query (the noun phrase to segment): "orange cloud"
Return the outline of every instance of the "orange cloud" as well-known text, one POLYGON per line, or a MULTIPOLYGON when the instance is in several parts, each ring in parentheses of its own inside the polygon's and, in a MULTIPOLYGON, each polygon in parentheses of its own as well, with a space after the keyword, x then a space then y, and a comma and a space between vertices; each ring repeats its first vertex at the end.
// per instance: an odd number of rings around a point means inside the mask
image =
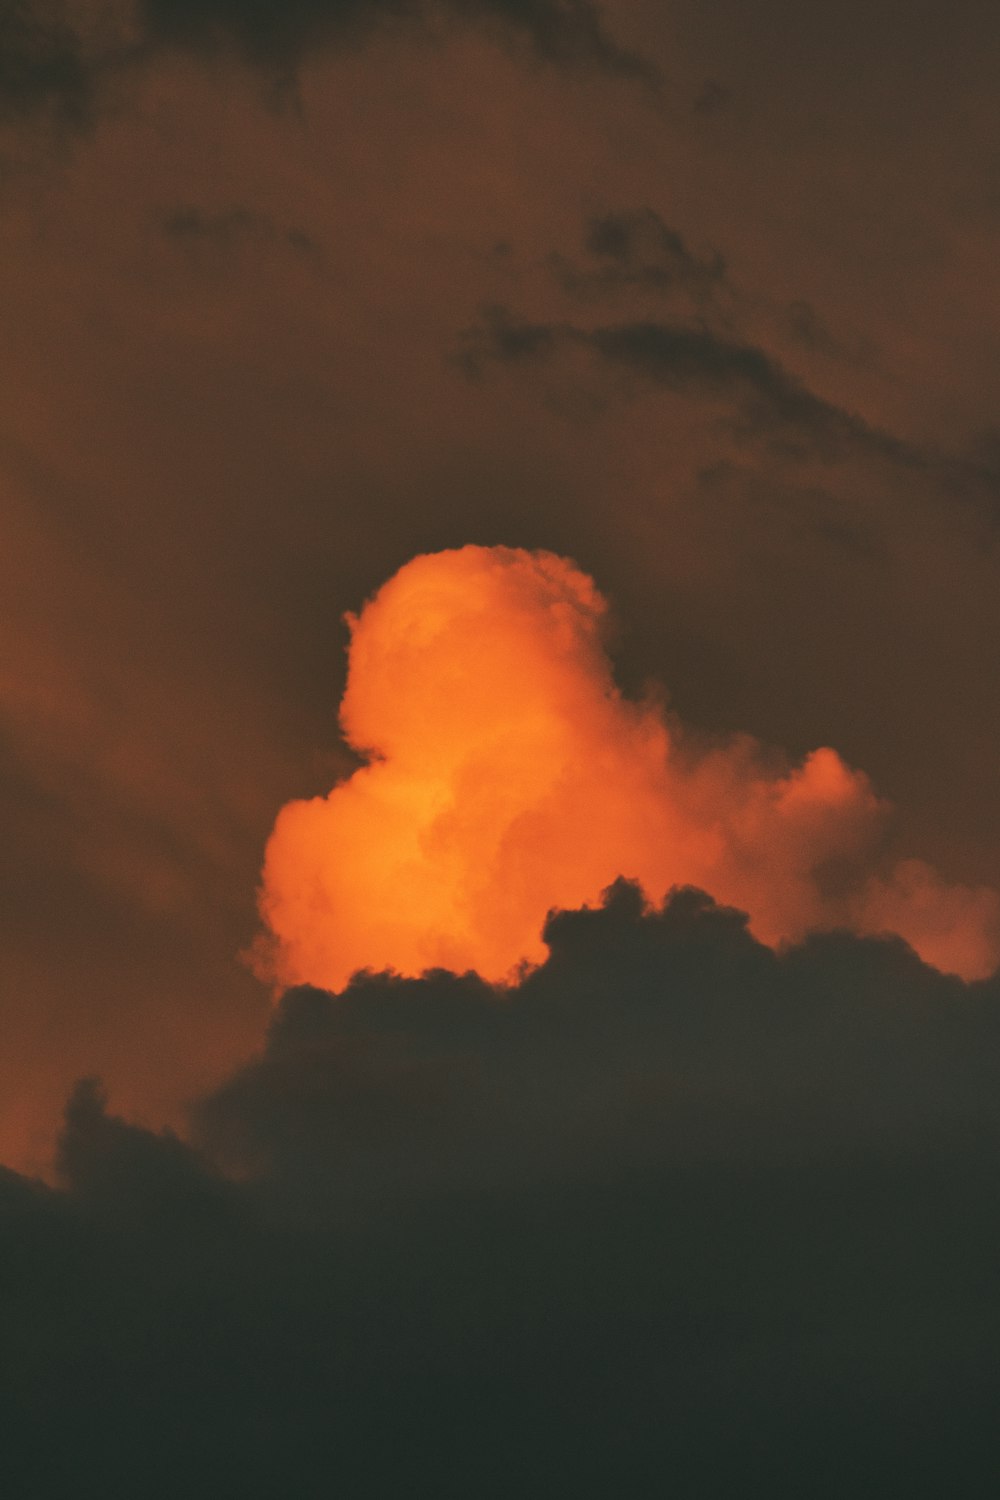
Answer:
POLYGON ((616 688, 604 644, 607 604, 587 575, 555 554, 471 546, 411 560, 352 618, 348 681, 339 717, 346 740, 367 762, 325 797, 290 803, 281 810, 266 850, 260 908, 270 934, 258 947, 258 970, 277 983, 341 987, 358 968, 391 968, 410 975, 437 965, 502 980, 520 963, 545 956, 539 932, 549 909, 592 903, 618 874, 637 879, 653 901, 677 884, 693 884, 748 912, 755 935, 772 945, 826 926, 901 933, 925 959, 971 978, 993 971, 1000 957, 1000 899, 991 891, 946 886, 929 867, 910 861, 887 873, 875 869, 875 853, 888 810, 863 773, 850 769, 832 748, 817 749, 791 769, 744 735, 712 749, 698 749, 657 700, 629 701, 616 688))

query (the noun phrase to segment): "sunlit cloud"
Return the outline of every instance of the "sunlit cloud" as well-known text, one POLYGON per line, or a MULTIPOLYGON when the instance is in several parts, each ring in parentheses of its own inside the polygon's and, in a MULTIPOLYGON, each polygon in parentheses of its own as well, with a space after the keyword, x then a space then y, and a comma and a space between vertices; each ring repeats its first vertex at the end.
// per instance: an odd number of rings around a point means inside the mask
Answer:
POLYGON ((890 810, 865 777, 825 746, 793 766, 744 734, 706 749, 666 709, 660 696, 632 702, 616 686, 605 646, 607 605, 593 581, 571 562, 548 553, 473 546, 412 559, 352 618, 347 688, 339 711, 343 735, 366 763, 325 797, 288 803, 278 816, 265 856, 260 908, 269 932, 255 953, 258 970, 280 986, 305 982, 339 989, 358 969, 473 969, 494 982, 545 956, 540 933, 547 911, 594 903, 618 875, 637 880, 654 905, 677 885, 695 885, 748 913, 754 935, 775 946, 825 927, 900 934, 929 962, 972 979, 990 973, 997 965, 1000 899, 990 890, 951 886, 917 860, 882 869, 877 856, 890 810))

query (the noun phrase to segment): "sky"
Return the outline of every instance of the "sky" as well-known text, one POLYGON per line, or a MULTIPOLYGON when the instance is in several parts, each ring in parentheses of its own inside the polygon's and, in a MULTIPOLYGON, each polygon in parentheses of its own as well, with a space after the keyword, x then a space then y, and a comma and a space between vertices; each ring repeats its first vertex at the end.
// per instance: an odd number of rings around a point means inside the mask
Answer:
POLYGON ((980 0, 799 6, 787 0, 9 0, 0 7, 0 824, 0 1148, 8 1370, 0 1386, 24 1433, 24 1468, 59 1496, 111 1475, 101 1492, 220 1494, 327 1493, 339 1471, 349 1494, 654 1494, 667 1472, 681 1495, 986 1493, 999 1311, 991 1274, 1000 900, 997 643, 1000 637, 999 15, 980 0))

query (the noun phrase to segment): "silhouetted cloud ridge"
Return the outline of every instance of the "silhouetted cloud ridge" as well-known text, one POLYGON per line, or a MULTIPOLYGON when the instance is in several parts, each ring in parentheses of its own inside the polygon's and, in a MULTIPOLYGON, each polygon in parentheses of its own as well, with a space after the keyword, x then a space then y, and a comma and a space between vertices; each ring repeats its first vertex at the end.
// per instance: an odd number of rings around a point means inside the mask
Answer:
POLYGON ((111 1492, 198 1496, 326 1493, 333 1479, 346 1495, 476 1493, 659 1495, 667 1475, 677 1493, 700 1497, 773 1493, 781 1485, 816 1494, 930 1494, 947 1479, 962 1494, 992 1473, 994 1348, 1000 1320, 993 1264, 1000 992, 996 979, 969 985, 925 967, 903 943, 829 933, 780 954, 755 942, 742 915, 682 889, 656 912, 623 880, 597 909, 553 914, 546 929, 550 958, 507 990, 488 987, 477 976, 358 974, 339 997, 303 986, 284 996, 261 1053, 196 1109, 192 1144, 115 1119, 94 1082, 80 1084, 66 1111, 58 1192, 6 1173, 0 1179, 6 1464, 24 1494, 77 1494, 96 1473, 111 1492))

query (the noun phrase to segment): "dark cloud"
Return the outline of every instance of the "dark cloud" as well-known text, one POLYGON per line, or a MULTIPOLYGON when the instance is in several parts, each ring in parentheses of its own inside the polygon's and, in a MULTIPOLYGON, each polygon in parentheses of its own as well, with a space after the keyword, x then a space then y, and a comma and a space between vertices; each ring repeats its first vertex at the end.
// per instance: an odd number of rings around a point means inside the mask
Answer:
POLYGON ((270 216, 239 205, 216 211, 209 211, 193 205, 176 207, 162 218, 164 235, 177 242, 191 244, 208 243, 227 249, 241 242, 282 245, 302 254, 314 254, 319 248, 313 238, 301 228, 276 224, 270 216))
POLYGON ((210 0, 204 5, 195 0, 142 0, 140 11, 146 34, 154 45, 183 48, 205 52, 227 47, 235 48, 255 64, 268 68, 297 63, 303 54, 332 40, 355 37, 381 20, 412 14, 419 8, 410 0, 287 0, 210 0))
POLYGON ((600 359, 672 389, 709 392, 738 397, 748 406, 751 417, 763 425, 799 430, 820 446, 835 449, 858 439, 892 447, 892 439, 872 432, 862 420, 817 396, 760 348, 719 337, 704 329, 644 321, 597 328, 586 336, 600 359))
POLYGON ((875 352, 872 346, 862 341, 852 347, 836 337, 812 305, 805 300, 797 300, 790 303, 779 320, 782 330, 805 349, 831 359, 841 360, 858 365, 872 365, 875 360, 875 352))
MULTIPOLYGON (((529 364, 585 350, 601 370, 692 399, 729 406, 733 421, 716 431, 716 447, 725 433, 738 449, 760 442, 783 464, 859 462, 870 467, 887 466, 906 482, 921 478, 938 503, 961 500, 993 530, 1000 515, 1000 478, 989 438, 982 438, 963 451, 947 452, 900 435, 813 388, 819 370, 801 376, 766 346, 765 327, 778 336, 788 351, 874 374, 881 363, 874 342, 866 337, 839 338, 810 301, 774 302, 749 295, 731 276, 726 259, 715 250, 697 251, 651 207, 603 212, 587 220, 582 241, 585 263, 554 250, 545 262, 559 288, 574 305, 569 317, 527 318, 500 302, 482 305, 480 321, 460 334, 457 364, 470 377, 479 378, 490 363, 529 364), (629 314, 599 323, 583 321, 586 304, 602 303, 616 294, 630 295, 629 314)), ((576 402, 559 396, 549 402, 553 410, 575 412, 576 402)), ((606 392, 583 403, 590 416, 604 406, 606 392)), ((849 524, 835 517, 830 523, 836 531, 849 524)))
MULTIPOLYGON (((186 46, 202 51, 221 45, 232 45, 255 63, 266 67, 297 63, 306 52, 329 43, 355 38, 385 22, 408 17, 424 18, 429 10, 422 0, 207 0, 144 0, 142 11, 149 37, 157 44, 186 46)), ((650 66, 618 46, 605 28, 598 7, 589 0, 449 0, 445 8, 456 20, 499 25, 526 38, 540 57, 558 63, 591 64, 611 72, 653 77, 650 66)))
POLYGON ((560 255, 552 256, 552 270, 563 289, 578 296, 590 297, 624 289, 644 291, 662 295, 680 290, 699 306, 706 304, 724 283, 726 272, 725 260, 716 252, 700 255, 691 249, 680 234, 665 223, 657 212, 647 208, 631 212, 608 212, 590 219, 583 243, 592 263, 583 269, 560 255))
POLYGON ((747 424, 747 435, 804 443, 809 453, 832 459, 857 450, 906 464, 922 462, 918 454, 897 438, 869 426, 862 418, 819 397, 760 347, 728 338, 702 325, 646 319, 586 328, 568 323, 534 323, 522 320, 502 306, 484 308, 481 323, 462 335, 461 365, 470 374, 479 374, 489 361, 507 362, 547 356, 562 349, 584 348, 604 366, 674 392, 735 402, 747 424))
POLYGON ((432 974, 421 980, 361 974, 340 998, 310 988, 289 992, 271 1029, 266 1052, 199 1109, 202 1143, 239 1173, 255 1169, 278 1181, 318 1150, 323 1160, 308 1199, 326 1182, 343 1205, 349 1181, 366 1195, 390 1191, 411 1171, 426 1185, 540 1181, 569 1172, 700 1162, 707 1159, 771 1161, 866 1149, 901 1152, 963 1138, 971 1121, 991 1136, 1000 1124, 994 1085, 1000 1039, 1000 990, 996 982, 970 986, 922 965, 901 940, 863 940, 840 934, 818 936, 780 956, 751 937, 742 913, 719 908, 696 890, 680 891, 660 913, 645 911, 638 888, 619 881, 600 910, 561 913, 548 920, 548 962, 499 996, 474 975, 432 974))
POLYGON ((96 80, 81 37, 56 6, 26 0, 9 0, 0 10, 0 121, 15 120, 41 109, 51 111, 62 123, 81 124, 90 117, 96 80))
POLYGON ((134 15, 121 14, 116 28, 112 10, 100 29, 88 24, 87 9, 53 0, 13 0, 0 15, 0 119, 16 119, 46 108, 68 125, 88 123, 107 76, 113 72, 142 65, 166 51, 178 50, 206 56, 230 52, 283 85, 292 83, 302 62, 311 54, 359 43, 387 25, 408 21, 433 29, 444 17, 449 22, 487 28, 506 40, 523 41, 539 59, 560 66, 590 68, 659 86, 659 71, 648 61, 617 44, 592 0, 446 0, 441 8, 422 0, 206 0, 140 0, 134 15))
POLYGON ((0 1180, 5 1468, 18 1493, 186 1495, 585 1494, 721 1496, 976 1493, 995 1473, 992 1411, 1000 1308, 993 1271, 1000 991, 995 980, 970 987, 925 968, 903 944, 826 935, 780 956, 754 943, 741 916, 688 891, 651 915, 633 886, 618 884, 601 910, 559 914, 548 922, 549 961, 508 992, 494 993, 475 977, 359 975, 340 998, 302 988, 284 997, 262 1054, 197 1109, 195 1147, 114 1119, 93 1083, 79 1086, 66 1112, 58 1192, 5 1173, 0 1180))
POLYGON ((783 462, 828 464, 851 460, 889 466, 901 475, 925 479, 935 503, 960 501, 984 522, 991 545, 1000 516, 1000 477, 987 442, 979 441, 973 454, 949 454, 908 441, 819 395, 764 348, 715 330, 704 318, 670 321, 648 317, 587 327, 570 321, 539 322, 523 319, 504 305, 492 304, 482 308, 480 322, 460 333, 457 363, 467 376, 479 378, 491 362, 521 364, 582 350, 594 357, 600 369, 677 395, 727 405, 733 415, 728 433, 738 449, 760 442, 783 462))

